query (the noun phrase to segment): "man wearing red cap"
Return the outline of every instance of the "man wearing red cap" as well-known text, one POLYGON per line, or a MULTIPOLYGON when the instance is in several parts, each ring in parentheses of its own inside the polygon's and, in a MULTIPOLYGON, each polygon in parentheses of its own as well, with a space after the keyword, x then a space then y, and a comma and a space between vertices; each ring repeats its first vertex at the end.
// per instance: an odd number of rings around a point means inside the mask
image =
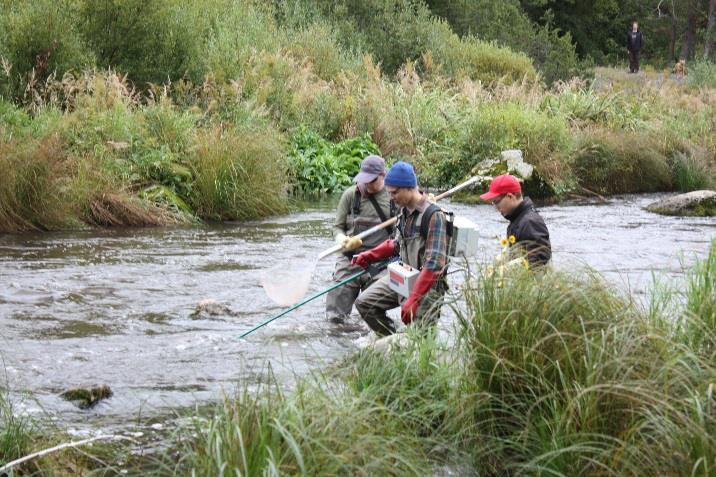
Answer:
POLYGON ((531 199, 522 196, 521 185, 515 177, 507 174, 495 177, 492 181, 488 192, 480 196, 482 200, 490 201, 501 214, 510 222, 507 228, 507 237, 515 236, 515 243, 510 242, 512 247, 516 247, 525 254, 531 268, 547 264, 551 258, 551 247, 548 229, 543 219, 537 212, 531 199))

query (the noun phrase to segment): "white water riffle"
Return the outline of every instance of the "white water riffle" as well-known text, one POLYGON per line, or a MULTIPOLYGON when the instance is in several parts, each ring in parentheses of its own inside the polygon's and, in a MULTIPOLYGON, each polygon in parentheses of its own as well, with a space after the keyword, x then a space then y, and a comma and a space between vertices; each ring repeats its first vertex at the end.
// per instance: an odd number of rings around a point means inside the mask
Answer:
MULTIPOLYGON (((311 280, 305 279, 320 252, 332 245, 330 229, 335 211, 327 205, 283 216, 247 223, 212 225, 199 228, 164 228, 84 231, 0 236, 0 353, 6 370, 3 385, 17 392, 30 391, 38 401, 25 400, 26 412, 38 412, 39 405, 62 421, 77 426, 100 427, 162 413, 168 409, 214 401, 237 386, 253 382, 270 367, 277 379, 289 383, 296 376, 324 367, 355 351, 368 332, 358 320, 343 329, 326 323, 323 297, 293 311, 240 341, 237 336, 285 309, 268 297, 259 282, 267 273, 282 292, 296 293, 280 303, 286 304, 329 287, 334 266, 332 257, 318 262, 311 280), (89 411, 80 411, 58 397, 63 389, 107 383, 115 394, 89 411), (193 314, 199 301, 211 299, 228 307, 233 313, 193 314), (306 273, 297 281, 289 275, 296 265, 306 273)), ((648 291, 654 271, 676 281, 696 256, 705 256, 716 231, 716 219, 665 217, 647 212, 641 208, 663 195, 620 196, 607 205, 558 205, 541 208, 551 234, 555 267, 570 270, 585 266, 594 267, 616 286, 642 297, 648 291)), ((490 205, 442 204, 478 224, 481 257, 493 257, 500 247, 497 239, 505 234, 506 223, 490 205)), ((452 323, 447 306, 440 327, 447 333, 452 323)), ((452 284, 461 279, 459 273, 450 276, 452 284)))

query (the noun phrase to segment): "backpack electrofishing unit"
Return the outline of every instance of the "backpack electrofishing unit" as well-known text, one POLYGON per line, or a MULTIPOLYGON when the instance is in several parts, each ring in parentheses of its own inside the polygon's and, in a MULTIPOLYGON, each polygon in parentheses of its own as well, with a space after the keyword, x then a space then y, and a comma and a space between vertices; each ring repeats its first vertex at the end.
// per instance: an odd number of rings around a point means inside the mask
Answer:
MULTIPOLYGON (((446 229, 448 237, 448 257, 470 257, 477 254, 478 247, 478 234, 477 225, 469 219, 462 217, 455 217, 453 213, 445 210, 435 204, 431 204, 423 213, 419 230, 423 240, 427 240, 428 227, 433 214, 441 210, 446 216, 446 229)), ((421 271, 399 260, 388 265, 389 287, 402 296, 408 297, 421 271)))

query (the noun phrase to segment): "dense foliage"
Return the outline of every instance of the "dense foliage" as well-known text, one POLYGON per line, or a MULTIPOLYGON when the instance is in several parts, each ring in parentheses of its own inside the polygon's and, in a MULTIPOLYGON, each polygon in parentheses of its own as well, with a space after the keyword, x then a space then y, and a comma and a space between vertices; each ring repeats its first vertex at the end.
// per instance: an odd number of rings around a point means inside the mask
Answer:
POLYGON ((604 193, 689 189, 712 186, 716 167, 714 65, 707 61, 691 64, 685 80, 646 64, 643 74, 630 76, 609 68, 585 69, 586 63, 577 57, 571 33, 533 19, 538 2, 380 0, 321 2, 307 0, 182 2, 171 0, 149 2, 68 0, 27 2, 0 0, 0 165, 10 172, 0 179, 0 230, 48 229, 83 225, 148 225, 200 219, 245 219, 285 210, 290 192, 333 192, 344 186, 364 151, 360 147, 349 162, 333 144, 369 136, 388 161, 407 160, 416 165, 422 185, 444 187, 461 180, 505 149, 519 148, 536 168, 542 195, 562 197, 587 189, 604 193), (290 144, 302 136, 322 145, 321 153, 306 154, 290 144))
POLYGON ((322 138, 314 132, 304 131, 297 132, 292 141, 292 147, 289 155, 290 171, 297 192, 304 194, 315 194, 340 192, 352 183, 353 178, 359 171, 361 162, 366 156, 379 153, 378 147, 373 143, 367 134, 360 138, 348 139, 337 143, 333 143, 322 138))

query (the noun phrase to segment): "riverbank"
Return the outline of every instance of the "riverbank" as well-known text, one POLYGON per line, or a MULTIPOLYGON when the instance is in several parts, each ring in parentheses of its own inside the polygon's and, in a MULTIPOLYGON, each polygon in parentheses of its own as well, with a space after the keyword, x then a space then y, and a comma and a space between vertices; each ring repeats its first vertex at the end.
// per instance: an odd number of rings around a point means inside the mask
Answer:
MULTIPOLYGON (((63 105, 45 101, 31 113, 5 102, 0 102, 0 163, 6 172, 0 184, 0 231, 75 229, 90 226, 156 226, 207 220, 245 220, 285 212, 290 204, 290 191, 338 191, 350 181, 359 161, 350 153, 356 146, 320 146, 325 130, 316 116, 327 112, 318 97, 307 98, 300 117, 280 106, 226 95, 227 85, 172 86, 159 99, 140 98, 124 80, 113 73, 89 73, 47 88, 65 88, 63 105)), ((375 144, 363 139, 362 151, 379 151, 390 160, 402 157, 415 163, 424 186, 453 185, 471 174, 484 159, 493 159, 505 148, 522 148, 526 161, 536 166, 537 179, 526 188, 531 195, 555 200, 584 195, 703 189, 713 187, 716 167, 716 89, 692 89, 682 83, 626 77, 602 68, 594 85, 577 80, 548 89, 531 81, 485 84, 466 80, 458 84, 445 78, 422 77, 412 69, 397 80, 384 78, 376 68, 371 75, 346 84, 320 81, 339 114, 326 137, 339 142, 359 134, 370 134, 375 144), (357 98, 361 98, 350 118, 339 111, 357 98)), ((319 79, 309 73, 300 80, 304 88, 317 88, 319 79)), ((295 101, 300 91, 286 92, 295 101)))
POLYGON ((569 38, 547 28, 522 30, 531 56, 465 33, 460 36, 422 2, 366 3, 267 2, 213 0, 200 6, 161 2, 143 12, 100 4, 41 1, 30 4, 11 2, 0 22, 0 163, 0 232, 76 229, 90 227, 153 226, 261 218, 286 212, 296 194, 324 194, 345 188, 366 153, 380 152, 388 161, 405 160, 414 163, 423 186, 443 188, 457 184, 508 149, 522 149, 526 161, 535 166, 536 178, 526 186, 530 196, 553 200, 579 196, 714 188, 716 175, 716 90, 710 79, 716 68, 709 61, 691 65, 686 81, 649 70, 630 76, 619 68, 588 68, 578 60, 569 38), (174 42, 157 41, 157 30, 174 42))
MULTIPOLYGON (((413 336, 406 346, 386 355, 365 349, 322 372, 298 379, 289 391, 269 373, 206 413, 188 415, 163 445, 169 446, 144 458, 127 458, 127 446, 115 445, 98 453, 86 448, 88 455, 101 457, 102 465, 90 459, 86 469, 134 475, 211 475, 230 468, 247 475, 266 472, 286 475, 360 473, 365 472, 386 475, 418 475, 470 468, 486 475, 547 472, 551 475, 711 475, 716 457, 716 366, 716 295, 716 243, 712 241, 710 253, 688 270, 684 288, 662 283, 641 303, 586 270, 533 276, 519 271, 502 282, 478 273, 465 283, 455 306, 457 322, 455 346, 446 347, 445 341, 413 336)), ((87 456, 66 451, 62 454, 19 469, 21 473, 41 469, 41 475, 56 475, 77 459, 87 463, 87 456)), ((24 454, 37 447, 31 429, 8 426, 8 414, 3 414, 5 439, 11 429, 16 434, 8 441, 26 445, 12 455, 24 454)))

